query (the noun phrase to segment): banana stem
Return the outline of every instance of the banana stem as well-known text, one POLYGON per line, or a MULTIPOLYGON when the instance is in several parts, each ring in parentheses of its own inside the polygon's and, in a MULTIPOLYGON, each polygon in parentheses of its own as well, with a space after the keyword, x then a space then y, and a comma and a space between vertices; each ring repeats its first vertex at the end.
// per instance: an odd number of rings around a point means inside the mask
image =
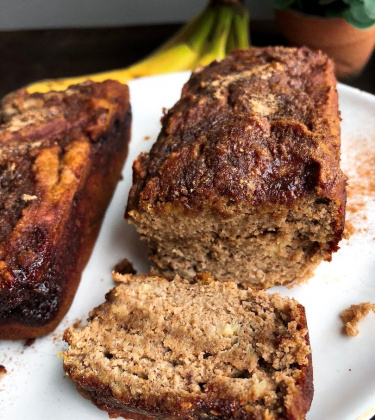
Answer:
POLYGON ((185 42, 185 40, 196 34, 196 32, 200 30, 201 26, 205 24, 207 12, 208 7, 200 13, 194 17, 186 24, 174 35, 167 41, 158 48, 155 52, 150 55, 152 56, 158 52, 162 52, 179 43, 185 42))
POLYGON ((220 59, 224 58, 226 54, 226 50, 227 42, 230 31, 233 15, 231 8, 225 5, 216 5, 216 18, 214 27, 212 32, 209 38, 209 42, 207 43, 203 53, 197 61, 196 65, 207 65, 212 61, 216 59, 220 59))
POLYGON ((189 44, 193 49, 200 52, 204 46, 204 45, 212 30, 214 24, 215 18, 215 14, 213 8, 207 7, 204 12, 205 18, 204 23, 203 21, 199 30, 192 34, 190 39, 189 44))
POLYGON ((218 57, 225 56, 225 48, 228 37, 231 24, 232 20, 232 14, 229 8, 223 6, 219 11, 215 29, 213 34, 212 49, 213 53, 217 55, 218 57))
POLYGON ((249 14, 245 7, 242 13, 236 13, 233 18, 234 23, 233 28, 234 26, 234 32, 236 40, 236 47, 241 49, 245 49, 249 47, 249 38, 250 40, 249 31, 249 14))
POLYGON ((234 19, 233 19, 229 33, 226 47, 226 54, 228 54, 237 48, 236 39, 236 37, 234 31, 234 19))

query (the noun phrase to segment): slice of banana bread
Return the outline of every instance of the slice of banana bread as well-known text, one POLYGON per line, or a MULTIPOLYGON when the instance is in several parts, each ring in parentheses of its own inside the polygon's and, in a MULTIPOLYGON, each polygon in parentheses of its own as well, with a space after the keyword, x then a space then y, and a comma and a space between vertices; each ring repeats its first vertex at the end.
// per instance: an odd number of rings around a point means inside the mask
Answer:
POLYGON ((340 132, 336 82, 331 61, 324 54, 304 48, 298 49, 275 47, 236 51, 224 60, 196 70, 183 89, 181 98, 164 117, 161 132, 150 153, 142 153, 133 165, 133 185, 129 196, 126 219, 134 225, 151 249, 155 272, 171 278, 176 274, 192 279, 197 272, 209 272, 220 280, 231 279, 250 283, 252 287, 263 288, 307 278, 319 262, 331 259, 332 252, 337 250, 343 232, 345 204, 345 178, 340 168, 340 132))
POLYGON ((5 98, 0 109, 0 324, 0 339, 15 339, 36 337, 46 334, 55 328, 68 310, 75 294, 84 266, 88 260, 101 224, 102 219, 115 187, 120 178, 130 139, 131 114, 128 87, 113 80, 100 83, 89 82, 71 87, 66 92, 53 92, 29 95, 23 89, 5 98))
POLYGON ((142 275, 136 276, 115 274, 115 279, 122 283, 107 294, 105 302, 91 312, 87 326, 80 330, 71 328, 65 331, 64 338, 71 346, 64 354, 64 370, 75 383, 79 392, 113 417, 122 416, 127 419, 189 419, 296 420, 303 419, 310 406, 313 394, 311 354, 304 308, 294 300, 249 289, 239 289, 236 283, 215 281, 208 274, 198 274, 192 283, 177 276, 171 283, 164 278, 142 275))

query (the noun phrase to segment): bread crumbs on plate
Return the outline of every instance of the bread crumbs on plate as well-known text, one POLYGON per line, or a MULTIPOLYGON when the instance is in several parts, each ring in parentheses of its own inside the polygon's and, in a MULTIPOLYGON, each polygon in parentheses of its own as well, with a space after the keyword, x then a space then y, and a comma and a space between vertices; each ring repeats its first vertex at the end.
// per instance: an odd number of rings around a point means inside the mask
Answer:
POLYGON ((359 334, 358 325, 359 321, 365 317, 372 310, 375 314, 375 304, 368 302, 363 303, 355 304, 346 309, 341 312, 340 316, 344 324, 344 329, 347 335, 353 336, 357 336, 359 334))

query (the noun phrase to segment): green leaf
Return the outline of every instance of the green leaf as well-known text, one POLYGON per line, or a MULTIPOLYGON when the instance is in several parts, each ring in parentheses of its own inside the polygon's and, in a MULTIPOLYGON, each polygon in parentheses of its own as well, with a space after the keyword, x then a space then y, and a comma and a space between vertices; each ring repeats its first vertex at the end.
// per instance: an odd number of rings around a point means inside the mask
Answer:
POLYGON ((356 20, 362 23, 367 24, 371 24, 372 20, 370 17, 368 17, 365 11, 364 4, 359 1, 360 0, 357 0, 351 4, 350 11, 354 18, 356 20))
POLYGON ((371 20, 366 21, 368 22, 362 22, 356 19, 352 13, 351 14, 351 9, 348 9, 343 12, 343 18, 350 24, 359 29, 366 29, 372 26, 374 22, 371 20))
POLYGON ((375 20, 375 0, 365 0, 363 1, 364 5, 364 8, 366 13, 370 18, 375 20))
POLYGON ((293 4, 294 2, 294 0, 271 0, 271 2, 274 8, 279 10, 282 9, 287 8, 293 4))

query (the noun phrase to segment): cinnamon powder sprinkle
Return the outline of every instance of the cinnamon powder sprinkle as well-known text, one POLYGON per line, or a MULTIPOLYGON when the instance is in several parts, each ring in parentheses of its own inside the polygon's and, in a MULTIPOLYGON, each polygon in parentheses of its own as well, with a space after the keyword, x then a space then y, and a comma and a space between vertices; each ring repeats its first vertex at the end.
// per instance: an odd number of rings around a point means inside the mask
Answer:
POLYGON ((348 176, 346 213, 347 213, 346 233, 350 235, 357 232, 368 232, 366 209, 367 202, 375 200, 375 150, 368 146, 373 143, 370 139, 366 147, 367 142, 360 139, 354 139, 350 142, 353 144, 346 152, 348 155, 347 167, 343 170, 348 176))
POLYGON ((375 304, 368 302, 364 302, 366 303, 362 303, 355 305, 351 305, 349 308, 342 311, 340 316, 344 324, 344 328, 347 335, 354 336, 359 335, 358 325, 359 321, 365 317, 371 310, 375 313, 375 304))

